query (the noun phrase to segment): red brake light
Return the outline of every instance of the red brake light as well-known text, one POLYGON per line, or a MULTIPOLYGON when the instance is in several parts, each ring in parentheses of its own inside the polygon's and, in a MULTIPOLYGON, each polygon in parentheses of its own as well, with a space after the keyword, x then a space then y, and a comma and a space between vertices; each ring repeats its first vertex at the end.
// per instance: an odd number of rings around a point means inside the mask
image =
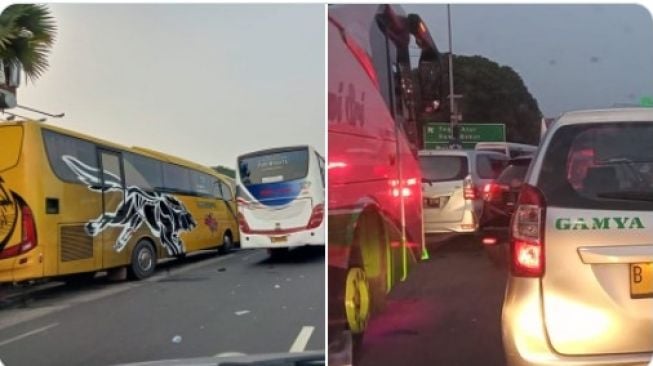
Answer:
POLYGON ((497 238, 491 237, 486 237, 482 239, 482 243, 485 245, 496 245, 497 243, 497 238))
POLYGON ((546 207, 544 198, 541 192, 536 188, 525 183, 520 193, 518 204, 513 217, 511 225, 511 271, 513 275, 523 277, 541 277, 544 273, 545 264, 544 249, 544 228, 546 207))
POLYGON ((324 206, 323 204, 319 204, 314 207, 310 218, 307 227, 307 229, 314 229, 318 227, 322 224, 324 216, 324 206))
POLYGON ((31 209, 25 204, 20 204, 21 212, 21 221, 22 231, 21 242, 17 245, 6 248, 0 253, 0 259, 5 259, 23 254, 33 249, 37 246, 37 238, 35 221, 31 209))
POLYGON ((499 201, 501 198, 502 188, 503 190, 502 186, 496 183, 489 183, 484 186, 483 191, 483 199, 486 201, 499 201))
POLYGON ((237 215, 239 225, 241 232, 245 233, 249 233, 252 231, 251 230, 242 212, 239 211, 237 215))

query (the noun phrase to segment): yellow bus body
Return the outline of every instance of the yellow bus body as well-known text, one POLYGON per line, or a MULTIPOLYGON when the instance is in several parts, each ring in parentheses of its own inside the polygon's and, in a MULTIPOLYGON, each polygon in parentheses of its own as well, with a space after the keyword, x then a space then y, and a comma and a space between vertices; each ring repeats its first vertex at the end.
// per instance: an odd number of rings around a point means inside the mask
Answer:
POLYGON ((156 249, 158 259, 221 246, 227 235, 234 243, 239 241, 233 185, 228 178, 207 167, 153 151, 140 148, 129 148, 53 126, 31 121, 0 124, 0 282, 14 282, 129 266, 132 261, 132 248, 142 240, 149 241, 156 249), (169 189, 165 173, 169 171, 172 177, 185 187, 184 177, 188 176, 188 190, 169 189), (161 187, 149 186, 148 177, 157 182, 158 166, 161 170, 161 187), (77 144, 84 147, 87 160, 83 161, 74 156, 79 152, 77 144), (152 172, 145 173, 136 167, 138 160, 152 172), (112 182, 120 182, 123 188, 107 188, 112 182), (46 136, 53 144, 49 152, 46 136), (58 150, 72 152, 58 156, 58 150), (122 216, 126 219, 119 223, 115 218, 122 216), (93 162, 92 149, 97 160, 93 162), (111 165, 116 169, 112 176, 111 165))

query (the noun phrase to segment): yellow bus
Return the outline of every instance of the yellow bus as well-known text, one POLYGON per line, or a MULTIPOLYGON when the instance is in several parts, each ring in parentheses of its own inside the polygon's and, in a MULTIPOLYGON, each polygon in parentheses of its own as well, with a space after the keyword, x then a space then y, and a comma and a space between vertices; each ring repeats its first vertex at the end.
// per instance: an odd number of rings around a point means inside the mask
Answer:
POLYGON ((53 126, 31 121, 0 123, 0 282, 16 282, 47 277, 66 276, 71 279, 90 278, 99 270, 115 271, 126 267, 130 278, 143 280, 154 272, 158 259, 179 256, 202 249, 217 248, 223 252, 229 250, 239 239, 233 181, 210 168, 154 151, 141 148, 129 148, 53 126))

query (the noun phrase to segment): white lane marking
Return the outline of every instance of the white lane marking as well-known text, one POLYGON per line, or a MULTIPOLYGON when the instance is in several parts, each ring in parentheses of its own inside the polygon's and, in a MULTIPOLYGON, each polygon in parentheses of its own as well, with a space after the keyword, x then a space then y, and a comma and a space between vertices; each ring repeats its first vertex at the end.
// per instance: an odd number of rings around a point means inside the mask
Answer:
POLYGON ((213 357, 231 357, 246 356, 246 354, 238 352, 225 352, 214 355, 213 357))
POLYGON ((167 277, 177 275, 188 271, 215 264, 238 255, 238 251, 230 254, 198 262, 176 269, 168 271, 164 269, 159 273, 141 282, 130 282, 113 284, 103 289, 91 290, 88 292, 77 294, 61 299, 67 302, 62 304, 53 306, 45 306, 40 308, 18 309, 14 309, 7 311, 3 311, 3 315, 0 319, 0 331, 15 325, 51 314, 70 307, 74 305, 100 299, 132 289, 137 288, 148 282, 158 281, 167 277), (5 316, 11 313, 11 316, 5 316))
POLYGON ((291 347, 289 352, 294 353, 303 352, 305 349, 315 328, 316 327, 310 326, 303 326, 291 347))
POLYGON ((23 309, 19 309, 7 310, 3 311, 3 319, 0 320, 0 331, 18 324, 33 320, 57 311, 63 310, 69 307, 69 305, 59 305, 57 306, 51 306, 27 310, 23 309))
POLYGON ((59 325, 59 323, 53 323, 43 327, 35 329, 14 337, 0 342, 0 347, 27 337, 47 330, 54 327, 59 325))

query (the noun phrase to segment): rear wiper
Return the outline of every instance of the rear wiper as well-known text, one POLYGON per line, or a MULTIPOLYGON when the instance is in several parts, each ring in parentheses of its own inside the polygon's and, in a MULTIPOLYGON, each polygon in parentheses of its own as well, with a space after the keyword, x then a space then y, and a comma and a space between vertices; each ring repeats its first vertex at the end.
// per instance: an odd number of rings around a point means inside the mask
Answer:
POLYGON ((602 198, 616 199, 634 201, 638 201, 653 202, 653 192, 629 191, 622 191, 620 192, 609 192, 599 193, 595 196, 602 198))

